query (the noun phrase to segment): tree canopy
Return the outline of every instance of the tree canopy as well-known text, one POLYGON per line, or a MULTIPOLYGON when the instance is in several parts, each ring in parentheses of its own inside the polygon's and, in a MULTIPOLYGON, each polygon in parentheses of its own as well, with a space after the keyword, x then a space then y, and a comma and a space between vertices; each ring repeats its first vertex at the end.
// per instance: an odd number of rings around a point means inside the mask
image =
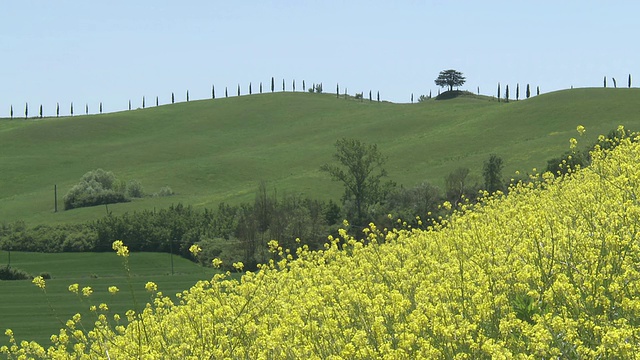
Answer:
POLYGON ((378 201, 381 194, 380 179, 386 176, 386 172, 382 167, 387 159, 378 151, 377 145, 373 144, 369 145, 354 139, 343 139, 337 141, 335 145, 337 151, 334 157, 340 165, 332 165, 326 164, 321 167, 321 171, 327 172, 334 180, 342 182, 345 186, 344 201, 353 201, 355 206, 354 223, 360 226, 364 221, 364 211, 367 206, 378 201))
POLYGON ((461 72, 451 69, 449 70, 444 70, 440 72, 438 77, 435 81, 435 84, 441 87, 448 87, 448 91, 453 91, 453 87, 457 87, 462 85, 465 83, 466 79, 461 72))

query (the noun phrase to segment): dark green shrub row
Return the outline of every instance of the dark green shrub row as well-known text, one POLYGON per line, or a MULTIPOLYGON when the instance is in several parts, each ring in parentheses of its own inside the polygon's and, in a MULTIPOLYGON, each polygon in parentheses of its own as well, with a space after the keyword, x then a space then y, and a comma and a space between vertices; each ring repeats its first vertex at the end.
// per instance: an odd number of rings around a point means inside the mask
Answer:
POLYGON ((8 265, 4 266, 0 266, 0 280, 24 280, 31 279, 34 277, 22 270, 14 268, 8 265))
POLYGON ((18 251, 43 252, 71 252, 94 251, 96 243, 96 234, 90 224, 58 225, 53 226, 45 225, 38 225, 34 227, 27 227, 23 221, 18 221, 8 224, 0 224, 0 249, 18 251))

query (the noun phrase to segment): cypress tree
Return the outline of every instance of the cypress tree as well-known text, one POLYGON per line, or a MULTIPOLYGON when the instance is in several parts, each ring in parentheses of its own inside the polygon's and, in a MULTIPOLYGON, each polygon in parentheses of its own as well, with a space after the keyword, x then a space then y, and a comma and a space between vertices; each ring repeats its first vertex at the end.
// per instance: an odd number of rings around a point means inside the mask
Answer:
POLYGON ((508 83, 505 88, 505 101, 508 102, 509 100, 509 88, 508 83))
POLYGON ((500 82, 499 84, 498 82, 497 95, 498 102, 500 102, 501 92, 500 82))
POLYGON ((171 102, 173 105, 175 101, 175 97, 173 92, 172 91, 171 98, 171 102))
POLYGON ((228 90, 226 86, 225 89, 225 97, 228 97, 228 90))
POLYGON ((271 82, 271 91, 273 94, 275 87, 275 82, 274 77, 272 77, 271 82))
POLYGON ((189 92, 187 89, 186 94, 186 101, 189 102, 189 92))
POLYGON ((129 100, 128 105, 128 109, 131 110, 131 100, 129 100))
POLYGON ((612 77, 613 85, 614 83, 614 88, 617 88, 617 84, 616 79, 612 77))
POLYGON ((86 103, 85 106, 85 112, 87 116, 88 114, 88 103, 86 103))
POLYGON ((156 106, 156 107, 159 106, 159 99, 157 95, 156 97, 156 102, 155 100, 156 106))
POLYGON ((537 88, 537 95, 540 95, 540 90, 538 85, 537 88))
POLYGON ((605 75, 604 78, 604 82, 603 80, 604 84, 604 88, 608 87, 607 86, 607 80, 605 75))
POLYGON ((344 95, 345 99, 347 99, 347 89, 345 86, 345 90, 344 95))
POLYGON ((14 113, 13 111, 13 107, 11 104, 10 109, 10 116, 12 120, 13 118, 14 113))
POLYGON ((306 91, 305 84, 305 83, 304 79, 302 83, 303 89, 301 90, 306 91))
POLYGON ((411 103, 415 102, 414 101, 414 95, 412 92, 411 97, 411 103))
POLYGON ((70 113, 72 117, 74 115, 73 106, 73 102, 71 102, 70 107, 70 113))
POLYGON ((285 91, 285 81, 283 78, 282 85, 282 91, 285 91))
POLYGON ((237 96, 240 96, 240 86, 238 83, 237 90, 237 96))
POLYGON ((39 110, 39 117, 42 118, 43 116, 43 107, 41 103, 39 110))
POLYGON ((103 105, 101 101, 99 105, 99 111, 101 115, 103 111, 103 105))
POLYGON ((629 74, 628 77, 628 88, 631 88, 632 82, 631 78, 631 74, 629 74))
POLYGON ((213 84, 212 87, 212 99, 215 99, 215 88, 213 84))
POLYGON ((518 102, 519 98, 519 83, 517 83, 516 92, 516 99, 518 102))
POLYGON ((260 94, 262 94, 263 89, 262 86, 262 82, 260 82, 259 89, 260 94))
POLYGON ((28 116, 28 103, 25 103, 25 120, 28 116))
POLYGON ((292 83, 292 88, 295 93, 295 78, 292 83))
POLYGON ((372 100, 372 93, 370 89, 369 94, 369 99, 371 103, 372 100))
POLYGON ((253 94, 252 93, 252 86, 250 82, 249 87, 249 95, 253 94))
POLYGON ((59 117, 59 112, 60 108, 59 107, 59 103, 57 103, 56 106, 56 117, 59 117))
POLYGON ((530 98, 530 86, 531 85, 527 84, 526 91, 526 97, 527 99, 530 98))
POLYGON ((380 102, 380 95, 378 90, 377 93, 377 101, 380 102))
POLYGON ((479 85, 477 88, 477 94, 480 95, 479 85))
POLYGON ((432 92, 430 89, 429 95, 429 99, 433 98, 432 97, 432 92))
POLYGON ((142 104, 142 105, 143 110, 146 106, 145 102, 145 98, 143 95, 142 104))
POLYGON ((336 89, 336 97, 339 98, 339 85, 337 82, 336 89))

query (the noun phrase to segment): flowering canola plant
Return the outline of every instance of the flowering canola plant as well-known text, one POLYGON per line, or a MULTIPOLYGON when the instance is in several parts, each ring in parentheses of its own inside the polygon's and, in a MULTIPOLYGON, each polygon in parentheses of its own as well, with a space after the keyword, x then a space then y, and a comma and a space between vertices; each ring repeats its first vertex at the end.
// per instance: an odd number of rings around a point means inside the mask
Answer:
MULTIPOLYGON (((536 181, 514 184, 508 196, 497 194, 487 197, 478 205, 461 205, 439 224, 424 228, 379 229, 372 223, 359 240, 340 230, 340 238, 330 238, 323 251, 310 251, 303 245, 294 257, 272 240, 268 245, 275 259, 236 281, 221 273, 178 294, 175 302, 161 293, 154 282, 146 284, 153 297, 141 312, 128 311, 126 323, 117 314, 109 316, 106 304, 95 309, 97 317, 90 330, 79 317, 69 320, 48 348, 32 342, 16 343, 10 330, 6 332, 11 344, 0 351, 10 358, 98 359, 207 359, 443 359, 636 358, 640 352, 640 171, 640 142, 621 131, 620 145, 609 150, 597 148, 592 152, 593 165, 558 178, 550 174, 535 175, 536 181)), ((121 241, 113 246, 122 257, 130 254, 121 241)), ((76 283, 69 290, 86 294, 76 283)), ((34 283, 44 289, 44 279, 34 283)))

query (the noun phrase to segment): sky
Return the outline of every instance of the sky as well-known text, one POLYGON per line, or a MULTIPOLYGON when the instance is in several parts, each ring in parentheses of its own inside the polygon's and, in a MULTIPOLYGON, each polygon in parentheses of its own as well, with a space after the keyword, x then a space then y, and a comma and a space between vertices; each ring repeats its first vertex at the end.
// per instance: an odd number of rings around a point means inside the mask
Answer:
POLYGON ((71 101, 77 114, 83 113, 87 104, 91 113, 97 113, 101 101, 105 112, 125 110, 130 99, 134 108, 140 107, 144 96, 149 107, 158 95, 160 104, 170 103, 173 91, 177 101, 184 101, 188 89, 191 100, 210 98, 213 85, 218 98, 224 96, 224 87, 234 97, 240 84, 242 94, 247 94, 250 82, 255 94, 261 81, 267 90, 273 76, 276 80, 276 89, 281 89, 283 78, 289 91, 293 80, 299 92, 303 79, 307 85, 322 82, 325 92, 334 92, 338 83, 342 92, 379 92, 381 99, 399 103, 410 102, 411 96, 438 92, 434 81, 441 70, 454 69, 463 73, 468 82, 460 88, 487 95, 496 95, 498 82, 510 86, 513 98, 516 84, 520 84, 522 98, 526 84, 540 88, 542 93, 574 87, 600 87, 604 78, 616 78, 619 86, 626 86, 628 76, 637 74, 640 87, 640 1, 545 0, 531 1, 422 0, 391 1, 287 0, 202 1, 134 0, 85 1, 7 0, 0 3, 0 117, 8 117, 11 105, 15 114, 23 115, 27 103, 32 116, 42 104, 45 117, 55 115, 56 102, 60 104, 62 116, 68 114, 71 101))

